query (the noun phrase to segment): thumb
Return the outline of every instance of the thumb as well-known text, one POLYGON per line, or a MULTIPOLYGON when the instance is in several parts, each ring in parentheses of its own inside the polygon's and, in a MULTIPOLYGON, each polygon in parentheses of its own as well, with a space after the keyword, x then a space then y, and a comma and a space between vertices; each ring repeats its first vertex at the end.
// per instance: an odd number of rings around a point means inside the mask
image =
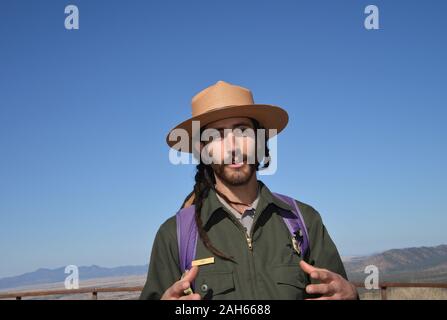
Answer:
POLYGON ((309 264, 303 260, 302 259, 299 263, 301 268, 305 273, 310 274, 311 274, 311 272, 315 271, 318 269, 313 266, 309 264))
POLYGON ((196 277, 198 273, 198 268, 199 267, 195 266, 190 269, 190 270, 185 273, 185 275, 182 280, 184 281, 188 281, 189 283, 193 282, 196 277))

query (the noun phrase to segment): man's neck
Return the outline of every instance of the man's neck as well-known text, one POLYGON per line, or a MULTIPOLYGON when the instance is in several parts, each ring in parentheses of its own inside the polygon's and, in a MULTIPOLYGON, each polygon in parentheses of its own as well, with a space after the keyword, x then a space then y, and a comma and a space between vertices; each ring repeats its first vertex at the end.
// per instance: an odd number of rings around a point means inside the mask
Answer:
POLYGON ((230 185, 221 180, 216 175, 216 186, 215 186, 218 191, 222 193, 231 201, 243 203, 249 205, 253 203, 257 196, 258 190, 258 183, 257 178, 255 172, 247 183, 243 185, 237 186, 230 185))

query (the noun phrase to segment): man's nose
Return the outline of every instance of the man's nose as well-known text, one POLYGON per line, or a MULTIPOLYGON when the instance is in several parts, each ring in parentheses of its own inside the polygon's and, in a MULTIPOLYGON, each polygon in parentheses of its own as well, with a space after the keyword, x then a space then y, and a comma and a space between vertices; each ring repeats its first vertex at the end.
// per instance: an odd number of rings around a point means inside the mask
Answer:
POLYGON ((225 138, 225 142, 224 151, 226 155, 236 159, 239 160, 242 156, 242 152, 244 144, 243 140, 241 136, 232 132, 230 132, 225 138))
POLYGON ((236 138, 234 133, 231 129, 231 131, 228 131, 224 138, 224 142, 226 146, 226 151, 229 152, 233 152, 236 146, 236 138))
POLYGON ((244 141, 242 135, 236 133, 236 135, 233 131, 229 131, 227 135, 224 138, 227 153, 228 152, 234 152, 239 149, 242 149, 244 141))

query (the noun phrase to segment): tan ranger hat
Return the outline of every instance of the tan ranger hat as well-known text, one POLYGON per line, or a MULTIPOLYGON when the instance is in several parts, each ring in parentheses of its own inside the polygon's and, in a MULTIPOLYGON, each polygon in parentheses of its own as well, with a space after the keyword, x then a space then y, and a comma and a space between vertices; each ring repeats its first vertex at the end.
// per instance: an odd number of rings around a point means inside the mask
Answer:
MULTIPOLYGON (((254 118, 266 129, 267 134, 269 129, 276 129, 278 133, 284 129, 288 122, 288 115, 285 110, 277 106, 262 104, 255 104, 253 98, 251 91, 245 88, 222 81, 218 81, 217 83, 205 89, 194 96, 192 100, 192 117, 179 124, 170 131, 166 139, 169 146, 174 148, 178 141, 170 141, 169 134, 176 129, 183 129, 188 132, 190 140, 189 146, 191 147, 192 133, 192 121, 200 121, 200 128, 208 124, 215 121, 235 117, 243 117, 254 118)), ((187 152, 192 152, 190 147, 188 150, 181 150, 187 152)), ((274 135, 273 133, 269 138, 274 135)))

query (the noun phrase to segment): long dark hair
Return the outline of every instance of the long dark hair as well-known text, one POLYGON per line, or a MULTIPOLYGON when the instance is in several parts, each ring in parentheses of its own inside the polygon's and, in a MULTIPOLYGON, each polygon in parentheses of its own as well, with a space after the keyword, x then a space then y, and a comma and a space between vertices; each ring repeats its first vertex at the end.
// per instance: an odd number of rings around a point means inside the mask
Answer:
MULTIPOLYGON (((209 192, 212 188, 217 193, 227 200, 225 196, 215 189, 216 180, 211 165, 205 165, 200 158, 200 163, 196 166, 195 182, 194 189, 185 199, 181 207, 182 208, 187 207, 191 205, 195 205, 195 221, 197 225, 199 237, 207 249, 216 256, 226 260, 234 261, 233 257, 231 257, 223 253, 212 244, 204 228, 201 215, 201 211, 204 199, 208 197, 209 192)), ((269 149, 267 143, 268 134, 266 130, 265 134, 265 138, 263 166, 261 168, 267 168, 270 163, 269 149)), ((266 129, 256 120, 251 118, 256 133, 258 129, 266 129)), ((256 157, 256 171, 260 170, 260 163, 256 157)), ((200 136, 202 133, 202 128, 200 131, 200 136)))

